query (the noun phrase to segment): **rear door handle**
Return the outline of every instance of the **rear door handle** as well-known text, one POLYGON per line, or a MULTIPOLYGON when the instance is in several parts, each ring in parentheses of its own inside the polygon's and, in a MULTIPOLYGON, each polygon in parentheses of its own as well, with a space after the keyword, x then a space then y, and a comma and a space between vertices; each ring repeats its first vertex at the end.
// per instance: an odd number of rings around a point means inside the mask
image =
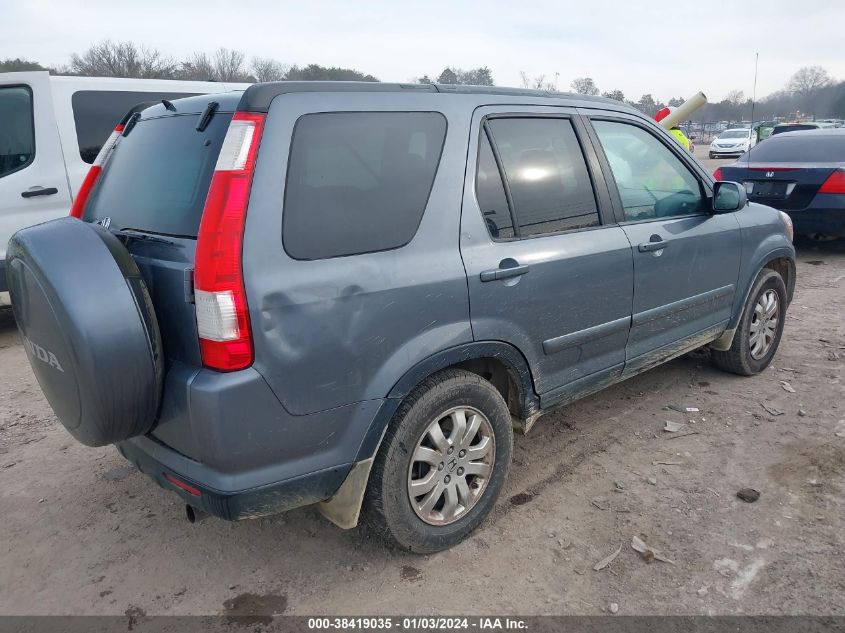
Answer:
POLYGON ((43 187, 37 186, 22 192, 21 195, 24 198, 29 198, 39 196, 53 195, 58 193, 58 189, 54 187, 45 188, 43 187))
POLYGON ((493 270, 482 271, 480 274, 480 278, 482 282, 488 282, 496 280, 506 279, 520 276, 529 273, 529 266, 525 265, 519 265, 513 267, 493 269, 493 270))
POLYGON ((660 240, 662 241, 652 241, 639 244, 638 247, 639 252, 651 252, 665 249, 669 243, 666 241, 660 240))

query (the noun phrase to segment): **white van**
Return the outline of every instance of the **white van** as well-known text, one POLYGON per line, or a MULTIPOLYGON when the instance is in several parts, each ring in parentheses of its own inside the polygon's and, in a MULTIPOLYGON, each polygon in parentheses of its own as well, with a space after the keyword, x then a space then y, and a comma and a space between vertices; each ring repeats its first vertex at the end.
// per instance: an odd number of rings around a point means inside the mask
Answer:
POLYGON ((0 73, 0 306, 8 304, 5 271, 5 250, 11 235, 22 228, 68 214, 74 197, 101 147, 124 115, 139 102, 167 100, 198 94, 216 93, 245 88, 247 84, 184 81, 56 76, 41 72, 0 73))

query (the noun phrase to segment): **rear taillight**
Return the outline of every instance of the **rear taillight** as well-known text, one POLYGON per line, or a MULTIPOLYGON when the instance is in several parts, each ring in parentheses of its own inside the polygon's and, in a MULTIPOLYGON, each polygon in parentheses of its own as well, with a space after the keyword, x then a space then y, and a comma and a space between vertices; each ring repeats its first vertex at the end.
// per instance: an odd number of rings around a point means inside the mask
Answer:
POLYGON ((835 171, 828 177, 819 190, 819 193, 845 194, 845 169, 840 168, 835 171))
POLYGON ((211 182, 198 233, 194 278, 197 326, 203 363, 206 367, 221 371, 232 371, 247 367, 253 363, 253 350, 248 310, 242 272, 242 247, 244 226, 253 173, 264 122, 264 114, 235 113, 223 142, 211 182))
POLYGON ((717 168, 713 173, 713 177, 715 181, 721 181, 722 179, 722 172, 721 168, 717 168))
POLYGON ((119 124, 102 147, 87 174, 75 198, 70 212, 70 216, 78 218, 82 218, 87 201, 102 171, 103 165, 109 153, 113 148, 124 128, 124 124, 119 124))

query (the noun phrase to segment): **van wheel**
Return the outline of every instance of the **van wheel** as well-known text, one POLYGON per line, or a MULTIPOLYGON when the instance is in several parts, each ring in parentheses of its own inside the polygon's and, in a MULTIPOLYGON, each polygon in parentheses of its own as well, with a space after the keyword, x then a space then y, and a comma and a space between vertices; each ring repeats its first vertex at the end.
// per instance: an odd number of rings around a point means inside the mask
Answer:
POLYGON ((711 357, 717 367, 732 373, 748 376, 760 373, 768 366, 777 350, 783 331, 787 304, 786 299, 786 288, 782 277, 775 271, 763 268, 750 294, 731 346, 727 351, 711 350, 711 357))
POLYGON ((380 535, 400 548, 418 553, 431 553, 451 547, 461 541, 481 523, 494 505, 507 476, 512 452, 513 436, 510 413, 500 393, 487 381, 475 374, 462 370, 450 369, 429 377, 405 398, 386 433, 374 463, 364 503, 364 519, 380 535))

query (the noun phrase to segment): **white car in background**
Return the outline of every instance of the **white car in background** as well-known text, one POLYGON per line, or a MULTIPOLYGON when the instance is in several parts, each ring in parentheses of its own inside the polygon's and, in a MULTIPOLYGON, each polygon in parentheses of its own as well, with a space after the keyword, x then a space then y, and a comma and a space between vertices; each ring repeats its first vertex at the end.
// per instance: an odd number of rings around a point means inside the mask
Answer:
POLYGON ((751 128, 736 128, 723 131, 711 142, 709 149, 709 159, 726 156, 739 156, 747 151, 756 144, 756 135, 751 128))
POLYGON ((32 72, 0 73, 0 306, 9 304, 5 273, 6 246, 12 234, 23 228, 68 214, 74 198, 100 149, 127 112, 141 102, 168 100, 198 94, 217 93, 246 88, 248 84, 188 81, 52 76, 45 71, 32 72))

